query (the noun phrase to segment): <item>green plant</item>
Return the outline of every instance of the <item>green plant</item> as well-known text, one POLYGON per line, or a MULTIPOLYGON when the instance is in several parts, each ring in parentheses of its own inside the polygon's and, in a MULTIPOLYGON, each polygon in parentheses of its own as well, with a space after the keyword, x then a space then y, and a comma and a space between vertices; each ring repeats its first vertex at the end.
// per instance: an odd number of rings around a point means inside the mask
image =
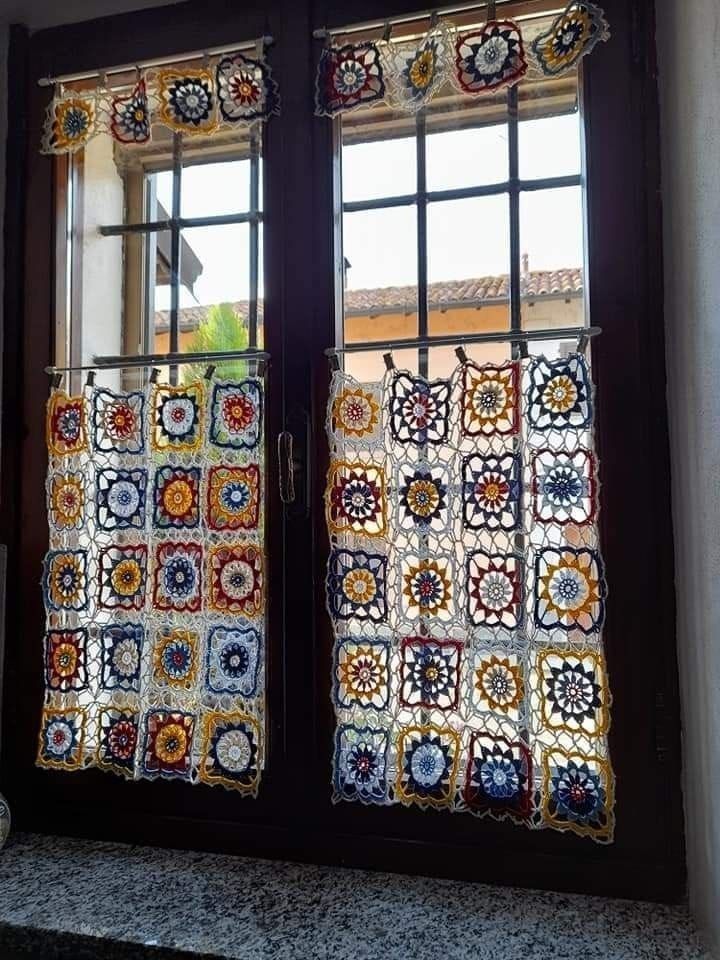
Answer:
MULTIPOLYGON (((225 351, 235 351, 247 349, 249 344, 247 324, 244 317, 235 311, 231 303, 222 303, 209 307, 205 318, 199 325, 189 342, 184 352, 191 353, 196 352, 201 353, 225 351)), ((248 365, 246 361, 233 360, 221 363, 214 360, 218 368, 218 373, 222 378, 239 379, 247 376, 248 365)), ((207 368, 207 363, 184 366, 183 382, 187 383, 202 376, 207 368)))

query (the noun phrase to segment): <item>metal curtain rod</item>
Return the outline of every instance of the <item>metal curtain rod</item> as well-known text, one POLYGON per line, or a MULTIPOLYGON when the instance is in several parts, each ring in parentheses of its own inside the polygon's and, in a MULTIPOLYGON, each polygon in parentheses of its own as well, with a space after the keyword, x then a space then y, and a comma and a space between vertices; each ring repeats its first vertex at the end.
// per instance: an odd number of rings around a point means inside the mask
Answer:
POLYGON ((270 354, 264 351, 252 349, 232 351, 215 351, 188 354, 184 353, 150 354, 127 357, 119 356, 95 356, 92 364, 61 367, 49 366, 44 368, 45 373, 51 375, 68 372, 95 371, 163 365, 181 365, 214 361, 220 362, 238 359, 257 360, 269 360, 270 354))
MULTIPOLYGON (((434 16, 444 16, 476 10, 480 10, 489 6, 487 0, 480 2, 463 3, 417 11, 410 14, 400 15, 382 20, 375 20, 355 23, 333 28, 324 27, 313 30, 313 38, 321 40, 337 35, 351 34, 376 29, 381 29, 390 26, 410 23, 420 20, 428 19, 434 16)), ((498 6, 513 2, 513 0, 495 0, 498 6)), ((543 10, 538 15, 546 16, 556 11, 552 10, 543 10)))
POLYGON ((127 72, 134 70, 171 65, 179 61, 199 59, 239 51, 255 49, 259 43, 267 47, 274 42, 274 38, 268 34, 255 40, 183 53, 167 57, 113 66, 108 68, 94 70, 78 73, 44 77, 38 79, 38 85, 42 87, 53 86, 60 83, 67 83, 127 72))
POLYGON ((405 338, 392 340, 351 344, 341 347, 332 347, 325 350, 325 355, 331 357, 346 353, 357 352, 437 347, 442 346, 461 346, 484 343, 508 343, 571 338, 584 341, 600 334, 603 330, 595 325, 588 327, 572 327, 526 331, 508 331, 470 335, 442 336, 419 338, 405 338))

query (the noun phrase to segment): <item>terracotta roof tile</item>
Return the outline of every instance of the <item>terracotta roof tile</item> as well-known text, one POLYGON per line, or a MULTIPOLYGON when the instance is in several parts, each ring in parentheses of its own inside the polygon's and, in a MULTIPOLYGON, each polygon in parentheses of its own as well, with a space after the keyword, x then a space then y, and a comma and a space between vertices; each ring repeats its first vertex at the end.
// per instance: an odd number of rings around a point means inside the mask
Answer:
MULTIPOLYGON (((509 295, 509 278, 506 274, 453 281, 436 282, 428 285, 428 301, 431 309, 447 309, 464 305, 481 305, 488 302, 507 300, 509 295)), ((415 286, 394 286, 385 288, 345 290, 345 308, 349 315, 377 315, 382 313, 411 311, 415 309, 417 294, 415 286)), ((577 297, 583 292, 582 268, 566 268, 552 271, 531 271, 521 276, 521 294, 524 299, 547 297, 577 297)), ((207 314, 206 305, 180 309, 180 331, 185 332, 195 330, 207 314)), ((155 315, 155 332, 165 332, 169 327, 169 311, 158 311, 155 315)), ((235 311, 246 318, 248 312, 248 301, 241 301, 233 304, 235 311)), ((262 317, 262 303, 258 303, 258 314, 262 317)))

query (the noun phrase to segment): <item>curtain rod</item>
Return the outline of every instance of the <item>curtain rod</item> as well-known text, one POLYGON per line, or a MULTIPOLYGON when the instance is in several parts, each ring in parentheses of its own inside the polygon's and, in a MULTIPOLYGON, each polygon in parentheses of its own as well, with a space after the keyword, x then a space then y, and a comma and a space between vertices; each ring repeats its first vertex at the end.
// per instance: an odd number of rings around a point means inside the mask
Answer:
POLYGON ((125 73, 134 70, 171 65, 179 61, 192 60, 239 51, 256 49, 258 45, 268 46, 272 44, 274 40, 272 36, 266 35, 255 40, 177 54, 170 57, 165 57, 113 66, 102 70, 98 69, 79 73, 44 77, 38 79, 37 84, 42 87, 53 86, 60 83, 67 83, 115 74, 125 73))
POLYGON ((238 359, 257 360, 270 360, 270 353, 254 349, 232 351, 212 351, 201 353, 181 353, 151 354, 132 356, 95 356, 92 364, 61 367, 49 366, 44 368, 45 373, 52 375, 69 372, 95 371, 164 365, 180 365, 216 361, 221 362, 238 359))
MULTIPOLYGON (((336 36, 364 32, 370 30, 386 28, 390 26, 412 23, 421 20, 478 10, 487 9, 486 19, 494 19, 495 15, 494 6, 506 6, 518 0, 496 0, 496 3, 481 2, 475 2, 463 3, 423 10, 408 14, 399 15, 382 20, 375 20, 356 23, 331 28, 323 27, 313 30, 313 38, 321 40, 336 36)), ((550 8, 537 12, 536 16, 548 16, 563 10, 562 6, 550 8)), ((539 0, 526 0, 527 3, 539 2, 539 0)))
POLYGON ((486 343, 510 343, 571 338, 583 343, 602 332, 601 327, 592 326, 588 327, 571 327, 524 331, 512 331, 492 332, 470 335, 441 336, 421 338, 405 338, 385 341, 352 343, 342 347, 332 347, 325 350, 325 355, 330 357, 353 352, 426 348, 449 346, 461 346, 486 343))

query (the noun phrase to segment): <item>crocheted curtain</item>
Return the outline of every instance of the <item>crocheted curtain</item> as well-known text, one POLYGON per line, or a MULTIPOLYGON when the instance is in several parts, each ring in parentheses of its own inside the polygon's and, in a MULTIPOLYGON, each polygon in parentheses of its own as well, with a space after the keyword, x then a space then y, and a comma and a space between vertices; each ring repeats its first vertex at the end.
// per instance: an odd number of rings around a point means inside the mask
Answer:
POLYGON ((535 358, 495 365, 460 364, 448 379, 429 380, 393 368, 380 382, 362 383, 339 371, 333 375, 327 417, 330 457, 325 500, 331 547, 327 570, 327 603, 334 633, 333 702, 337 721, 333 778, 334 800, 433 807, 514 821, 533 828, 552 827, 607 842, 612 840, 614 783, 607 743, 610 701, 602 640, 606 588, 598 541, 597 464, 593 448, 593 390, 582 354, 560 359, 535 358))
POLYGON ((364 106, 383 103, 397 110, 412 113, 422 108, 449 82, 461 94, 480 96, 517 83, 525 76, 556 77, 568 72, 601 41, 609 39, 609 28, 602 9, 585 0, 571 0, 563 12, 554 18, 548 29, 531 21, 522 25, 507 19, 490 19, 481 26, 464 31, 445 20, 436 21, 419 41, 394 42, 388 32, 382 41, 339 45, 332 43, 321 52, 316 75, 315 113, 319 116, 331 116, 364 106))
POLYGON ((121 394, 102 387, 88 387, 77 397, 54 390, 47 407, 49 549, 44 563, 43 590, 46 610, 45 691, 37 764, 73 771, 93 766, 134 779, 164 777, 227 787, 255 796, 263 766, 265 710, 263 384, 257 377, 230 381, 199 380, 182 385, 151 384, 145 389, 121 394))
POLYGON ((264 121, 280 110, 278 89, 264 56, 253 58, 239 52, 206 59, 206 64, 198 68, 178 64, 164 69, 135 70, 135 78, 123 92, 110 88, 103 79, 95 87, 78 91, 59 86, 47 110, 40 152, 51 154, 72 153, 84 147, 93 137, 104 133, 123 146, 147 145, 153 138, 153 129, 161 125, 173 132, 190 136, 219 134, 258 121, 264 121))

